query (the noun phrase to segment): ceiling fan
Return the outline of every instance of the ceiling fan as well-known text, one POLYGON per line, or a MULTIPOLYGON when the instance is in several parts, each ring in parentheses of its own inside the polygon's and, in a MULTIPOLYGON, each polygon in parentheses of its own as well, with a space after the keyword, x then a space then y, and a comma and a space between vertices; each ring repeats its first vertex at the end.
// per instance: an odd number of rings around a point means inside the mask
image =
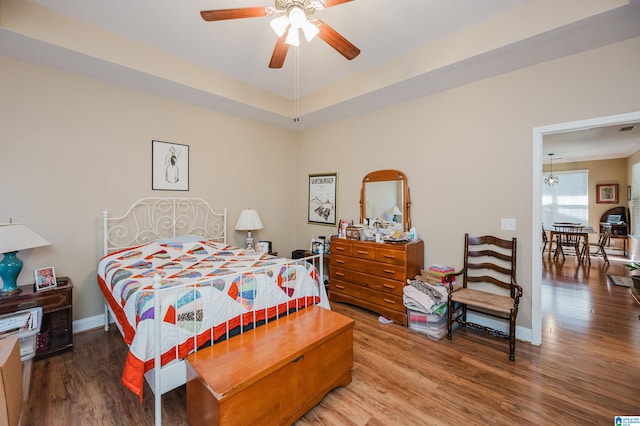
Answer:
POLYGON ((310 41, 317 35, 347 59, 352 60, 360 54, 360 50, 331 27, 319 19, 309 20, 315 11, 353 1, 351 0, 275 0, 274 7, 267 6, 263 7, 252 7, 201 11, 200 14, 205 21, 215 21, 268 16, 277 16, 271 22, 271 26, 278 36, 274 50, 269 64, 269 68, 282 68, 290 45, 299 46, 299 30, 302 30, 306 40, 310 41))

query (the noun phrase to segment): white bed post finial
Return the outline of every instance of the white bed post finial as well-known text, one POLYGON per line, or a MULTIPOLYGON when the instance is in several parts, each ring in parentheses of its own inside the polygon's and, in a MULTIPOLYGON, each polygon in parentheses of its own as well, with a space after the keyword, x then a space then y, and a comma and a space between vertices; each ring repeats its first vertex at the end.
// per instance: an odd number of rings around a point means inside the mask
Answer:
POLYGON ((162 277, 157 273, 156 273, 153 278, 153 288, 160 288, 161 286, 161 281, 162 277))

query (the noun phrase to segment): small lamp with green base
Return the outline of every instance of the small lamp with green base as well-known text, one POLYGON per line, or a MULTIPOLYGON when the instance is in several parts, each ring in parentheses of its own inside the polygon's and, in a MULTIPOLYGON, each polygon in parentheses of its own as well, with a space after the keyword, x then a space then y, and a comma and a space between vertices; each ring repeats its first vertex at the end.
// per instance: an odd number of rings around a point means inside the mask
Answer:
POLYGON ((22 269, 24 263, 17 256, 18 251, 42 246, 51 244, 49 242, 23 224, 12 223, 0 224, 0 253, 4 254, 3 258, 0 262, 0 277, 3 286, 0 292, 0 297, 8 296, 20 293, 20 290, 17 285, 17 279, 22 269))

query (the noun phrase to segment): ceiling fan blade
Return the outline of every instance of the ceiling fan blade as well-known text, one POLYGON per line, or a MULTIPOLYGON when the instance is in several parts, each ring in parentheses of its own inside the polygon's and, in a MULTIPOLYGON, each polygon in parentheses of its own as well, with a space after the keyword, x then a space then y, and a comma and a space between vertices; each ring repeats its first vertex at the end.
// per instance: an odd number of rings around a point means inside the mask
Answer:
POLYGON ((285 43, 286 38, 288 33, 286 33, 277 39, 277 41, 269 64, 269 68, 277 69, 282 68, 288 51, 289 45, 285 43))
POLYGON ((205 21, 215 21, 235 19, 267 16, 269 13, 269 9, 265 7, 251 7, 247 8, 240 8, 219 10, 201 11, 200 14, 205 21))
POLYGON ((322 0, 320 1, 324 4, 325 8, 331 7, 345 3, 353 1, 354 0, 322 0))
POLYGON ((359 55, 361 51, 354 45, 332 28, 321 20, 317 20, 319 32, 318 36, 342 55, 350 61, 359 55))

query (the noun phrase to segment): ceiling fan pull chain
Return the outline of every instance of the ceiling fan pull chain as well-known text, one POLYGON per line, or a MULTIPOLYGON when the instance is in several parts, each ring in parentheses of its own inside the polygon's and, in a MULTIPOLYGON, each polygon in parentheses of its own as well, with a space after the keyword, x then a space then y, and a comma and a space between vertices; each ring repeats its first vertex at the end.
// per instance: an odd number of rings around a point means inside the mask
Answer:
POLYGON ((299 47, 295 47, 295 53, 294 76, 294 123, 298 123, 300 121, 299 112, 299 61, 300 51, 299 47))

